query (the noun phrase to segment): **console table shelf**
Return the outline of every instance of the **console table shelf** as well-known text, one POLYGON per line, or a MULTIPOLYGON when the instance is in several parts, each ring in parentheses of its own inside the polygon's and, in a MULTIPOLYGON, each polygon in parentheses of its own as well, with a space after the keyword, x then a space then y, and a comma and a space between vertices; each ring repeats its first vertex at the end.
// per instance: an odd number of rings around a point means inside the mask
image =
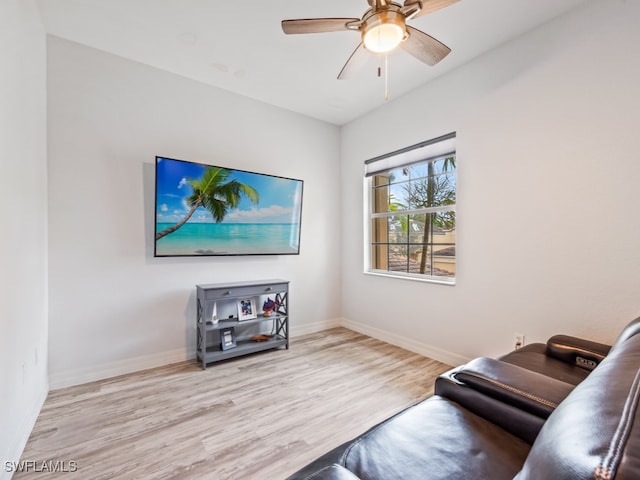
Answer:
POLYGON ((287 339, 278 336, 266 341, 259 342, 248 340, 241 340, 237 342, 237 346, 232 349, 223 351, 217 346, 208 347, 204 356, 204 364, 203 368, 206 368, 206 364, 218 361, 261 351, 269 349, 273 349, 283 347, 287 348, 287 339))
POLYGON ((228 319, 220 320, 216 325, 207 320, 205 327, 207 331, 219 330, 230 327, 235 327, 256 324, 271 320, 282 320, 287 318, 286 315, 277 314, 273 314, 270 316, 265 316, 261 313, 258 318, 254 319, 239 321, 236 316, 232 319, 228 319))
POLYGON ((288 281, 278 279, 262 281, 219 284, 197 285, 197 356, 204 369, 210 363, 270 349, 289 348, 289 336, 288 281), (256 311, 251 313, 255 318, 238 320, 237 302, 250 300, 256 311), (266 297, 276 302, 276 308, 270 315, 258 314, 266 297), (260 341, 253 340, 254 334, 264 335, 263 330, 269 327, 270 338, 260 341), (219 321, 213 323, 212 318, 214 311, 223 316, 219 321), (223 345, 225 338, 233 339, 229 344, 223 345))

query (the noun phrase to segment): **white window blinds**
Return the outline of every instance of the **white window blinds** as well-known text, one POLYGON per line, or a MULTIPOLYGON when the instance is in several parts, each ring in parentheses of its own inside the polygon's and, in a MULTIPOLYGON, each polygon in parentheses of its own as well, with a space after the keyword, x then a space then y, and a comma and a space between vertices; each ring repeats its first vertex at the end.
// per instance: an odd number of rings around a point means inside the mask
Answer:
POLYGON ((365 176, 368 177, 400 167, 408 166, 415 163, 433 160, 454 154, 456 150, 455 140, 457 135, 453 132, 446 135, 411 146, 371 159, 365 161, 365 176))

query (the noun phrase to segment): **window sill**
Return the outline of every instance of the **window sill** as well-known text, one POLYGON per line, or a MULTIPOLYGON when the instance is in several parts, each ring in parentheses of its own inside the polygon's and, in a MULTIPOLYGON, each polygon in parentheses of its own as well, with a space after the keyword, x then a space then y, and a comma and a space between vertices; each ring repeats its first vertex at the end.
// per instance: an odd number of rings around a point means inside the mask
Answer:
POLYGON ((455 286, 456 282, 455 278, 451 279, 446 279, 438 277, 431 277, 427 276, 396 272, 397 273, 392 273, 380 270, 375 270, 371 271, 363 271, 364 274, 368 275, 391 278, 405 280, 416 281, 424 283, 429 283, 450 286, 455 286))

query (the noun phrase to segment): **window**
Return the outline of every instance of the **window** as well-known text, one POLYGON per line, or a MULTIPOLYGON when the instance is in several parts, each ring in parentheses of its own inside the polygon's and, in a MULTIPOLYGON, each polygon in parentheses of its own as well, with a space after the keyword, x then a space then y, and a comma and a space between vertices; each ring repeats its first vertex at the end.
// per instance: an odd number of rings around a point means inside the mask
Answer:
POLYGON ((456 202, 456 167, 455 132, 365 162, 365 173, 369 183, 369 258, 367 262, 369 272, 438 281, 455 284, 456 260, 455 250, 456 226, 455 206, 456 202))

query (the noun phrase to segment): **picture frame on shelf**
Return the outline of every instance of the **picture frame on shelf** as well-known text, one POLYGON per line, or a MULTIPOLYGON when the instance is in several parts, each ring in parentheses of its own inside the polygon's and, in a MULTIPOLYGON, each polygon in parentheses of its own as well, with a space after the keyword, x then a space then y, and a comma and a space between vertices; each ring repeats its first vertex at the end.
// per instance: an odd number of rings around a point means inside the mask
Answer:
POLYGON ((220 321, 219 320, 217 313, 217 304, 218 303, 214 302, 212 310, 211 321, 212 324, 216 324, 220 321))
POLYGON ((220 330, 220 334, 221 350, 227 350, 233 348, 237 346, 235 335, 234 327, 227 327, 229 328, 224 328, 220 330))
POLYGON ((257 313, 255 299, 251 298, 246 299, 241 299, 237 301, 238 316, 238 320, 241 321, 253 319, 257 318, 257 313))

